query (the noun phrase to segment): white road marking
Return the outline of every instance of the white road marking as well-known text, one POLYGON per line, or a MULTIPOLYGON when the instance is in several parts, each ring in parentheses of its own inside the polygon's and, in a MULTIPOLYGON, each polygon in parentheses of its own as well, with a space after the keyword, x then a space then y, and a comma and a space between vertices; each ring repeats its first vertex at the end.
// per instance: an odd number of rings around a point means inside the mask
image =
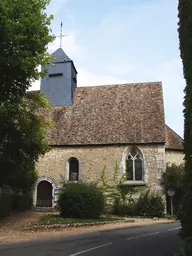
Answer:
POLYGON ((132 240, 145 237, 155 235, 161 233, 159 232, 154 232, 156 233, 151 233, 147 234, 134 237, 129 238, 125 239, 129 241, 130 240, 132 240))
POLYGON ((100 248, 105 247, 112 244, 113 243, 108 243, 106 244, 105 244, 95 247, 82 251, 69 255, 70 256, 76 256, 81 254, 86 253, 90 251, 92 251, 100 248))
MULTIPOLYGON (((89 252, 97 249, 111 245, 112 245, 112 242, 105 244, 95 247, 82 251, 69 255, 70 256, 75 256, 89 252)), ((137 239, 146 237, 156 235, 161 233, 159 232, 153 232, 155 233, 150 233, 146 234, 133 237, 128 238, 126 239, 127 241, 137 239)), ((181 229, 181 227, 178 227, 170 229, 169 228, 168 232, 175 231, 181 229)))
POLYGON ((176 227, 178 228, 173 228, 168 230, 168 232, 175 231, 181 229, 181 227, 176 227))

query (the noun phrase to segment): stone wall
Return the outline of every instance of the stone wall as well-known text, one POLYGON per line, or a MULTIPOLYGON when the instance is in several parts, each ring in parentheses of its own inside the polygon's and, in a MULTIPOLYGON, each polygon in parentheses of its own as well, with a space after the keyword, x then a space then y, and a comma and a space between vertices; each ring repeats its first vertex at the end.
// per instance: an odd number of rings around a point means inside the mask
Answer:
POLYGON ((166 150, 165 155, 165 160, 166 164, 170 164, 175 163, 176 165, 180 165, 180 164, 184 163, 184 155, 182 151, 170 150, 166 150))
MULTIPOLYGON (((107 176, 109 183, 113 182, 113 177, 116 161, 118 162, 120 177, 123 173, 125 168, 125 159, 128 146, 116 145, 118 146, 90 146, 68 147, 53 147, 45 156, 40 158, 38 163, 36 167, 38 172, 39 177, 45 176, 51 178, 55 183, 59 187, 62 183, 62 179, 68 180, 68 159, 72 157, 76 157, 79 161, 79 165, 80 169, 79 178, 80 180, 89 181, 99 181, 101 172, 106 164, 107 176)), ((165 171, 165 150, 163 145, 137 145, 143 154, 144 158, 145 176, 145 183, 153 185, 157 188, 160 188, 160 181, 162 173, 165 171)))

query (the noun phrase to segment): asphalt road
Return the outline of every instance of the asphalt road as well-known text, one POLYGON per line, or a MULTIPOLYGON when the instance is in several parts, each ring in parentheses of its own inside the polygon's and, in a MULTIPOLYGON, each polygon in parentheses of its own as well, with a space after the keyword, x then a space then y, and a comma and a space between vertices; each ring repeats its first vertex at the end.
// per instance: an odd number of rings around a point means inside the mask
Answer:
POLYGON ((72 256, 78 256, 76 255, 85 256, 124 256, 128 255, 133 256, 172 256, 174 251, 180 246, 182 242, 178 236, 178 232, 180 227, 180 222, 175 222, 173 223, 155 224, 151 225, 139 226, 114 229, 92 232, 86 232, 82 234, 53 238, 42 239, 38 241, 8 245, 0 245, 0 256, 72 256))

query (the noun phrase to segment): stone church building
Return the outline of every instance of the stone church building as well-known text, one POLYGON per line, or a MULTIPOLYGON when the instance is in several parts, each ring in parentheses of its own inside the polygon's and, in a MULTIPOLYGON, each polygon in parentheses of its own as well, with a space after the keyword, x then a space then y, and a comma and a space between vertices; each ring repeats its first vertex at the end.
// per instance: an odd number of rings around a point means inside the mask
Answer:
POLYGON ((126 184, 144 185, 148 185, 159 191, 162 190, 160 182, 167 163, 174 163, 179 164, 183 162, 183 153, 182 138, 178 135, 169 127, 165 123, 162 82, 138 83, 80 87, 77 86, 77 71, 73 62, 65 53, 61 48, 60 48, 53 53, 54 58, 53 65, 49 65, 43 68, 48 68, 48 73, 41 81, 40 91, 44 93, 50 101, 52 108, 44 111, 43 115, 52 121, 53 127, 47 131, 47 136, 51 150, 44 157, 40 157, 36 167, 38 172, 39 177, 37 181, 34 185, 34 207, 54 207, 56 191, 62 186, 63 180, 68 181, 79 181, 77 180, 100 182, 100 175, 105 165, 108 182, 113 182, 113 176, 115 167, 117 162, 120 178, 127 172, 127 179, 126 184))

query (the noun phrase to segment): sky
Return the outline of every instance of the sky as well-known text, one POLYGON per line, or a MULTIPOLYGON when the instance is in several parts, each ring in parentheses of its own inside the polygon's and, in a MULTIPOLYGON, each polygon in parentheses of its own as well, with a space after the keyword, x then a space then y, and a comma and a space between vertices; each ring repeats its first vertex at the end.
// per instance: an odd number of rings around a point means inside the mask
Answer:
MULTIPOLYGON (((162 81, 164 98, 165 118, 166 123, 183 138, 183 92, 185 85, 185 81, 183 78, 183 69, 179 51, 178 26, 178 19, 177 0, 51 0, 47 10, 48 14, 53 14, 54 18, 51 25, 52 33, 57 36, 60 34, 60 23, 63 22, 63 33, 67 35, 62 41, 62 47, 68 56, 73 60, 78 72, 77 83, 78 86, 86 86, 127 83, 136 82, 147 82, 162 81)), ((60 47, 60 40, 58 36, 55 41, 48 46, 48 51, 51 53, 60 47)), ((37 80, 30 89, 40 89, 40 82, 37 80)))

